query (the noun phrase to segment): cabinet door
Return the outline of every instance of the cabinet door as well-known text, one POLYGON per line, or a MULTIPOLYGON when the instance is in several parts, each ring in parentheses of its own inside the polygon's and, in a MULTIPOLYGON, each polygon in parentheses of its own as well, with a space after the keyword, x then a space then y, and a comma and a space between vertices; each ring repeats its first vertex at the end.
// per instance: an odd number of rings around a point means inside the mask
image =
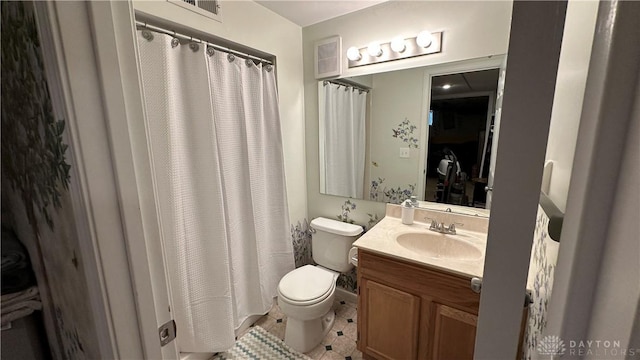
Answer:
POLYGON ((435 321, 434 326, 433 359, 473 359, 477 321, 477 315, 473 314, 441 304, 433 303, 435 321))
POLYGON ((417 358, 419 310, 420 300, 417 296, 363 278, 360 285, 361 307, 362 315, 358 314, 358 320, 361 325, 360 341, 362 342, 360 348, 366 356, 372 356, 378 359, 389 359, 408 360, 417 358))

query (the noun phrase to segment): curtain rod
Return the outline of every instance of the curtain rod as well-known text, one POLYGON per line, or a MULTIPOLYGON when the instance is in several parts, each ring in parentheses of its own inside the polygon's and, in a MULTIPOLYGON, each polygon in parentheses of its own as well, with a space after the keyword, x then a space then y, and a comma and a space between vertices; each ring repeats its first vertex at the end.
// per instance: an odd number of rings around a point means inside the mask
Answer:
POLYGON ((142 21, 136 20, 136 25, 147 29, 156 32, 161 33, 186 40, 188 40, 205 44, 219 50, 237 55, 244 58, 248 58, 272 65, 274 65, 272 61, 231 49, 218 45, 212 43, 199 38, 179 33, 175 31, 162 28, 157 26, 151 25, 147 23, 142 21))
POLYGON ((367 93, 371 90, 359 84, 358 84, 343 80, 324 80, 322 84, 326 86, 328 83, 332 83, 340 86, 351 87, 367 93))

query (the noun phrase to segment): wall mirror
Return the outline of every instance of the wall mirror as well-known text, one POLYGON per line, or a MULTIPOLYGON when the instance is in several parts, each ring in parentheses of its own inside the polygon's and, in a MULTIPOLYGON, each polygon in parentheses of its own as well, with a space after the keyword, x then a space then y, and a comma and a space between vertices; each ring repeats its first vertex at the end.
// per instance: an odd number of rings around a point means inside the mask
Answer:
POLYGON ((492 166, 495 160, 495 147, 499 126, 500 109, 504 72, 500 70, 504 58, 497 58, 392 71, 318 82, 319 101, 320 193, 397 204, 414 195, 421 201, 421 206, 443 210, 448 209, 469 214, 487 215, 490 204, 490 190, 492 182, 492 166))

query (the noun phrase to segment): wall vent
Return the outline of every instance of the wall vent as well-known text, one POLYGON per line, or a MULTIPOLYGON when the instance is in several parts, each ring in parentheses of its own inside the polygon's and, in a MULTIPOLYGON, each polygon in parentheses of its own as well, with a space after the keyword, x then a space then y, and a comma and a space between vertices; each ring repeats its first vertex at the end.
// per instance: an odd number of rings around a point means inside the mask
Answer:
POLYGON ((341 37, 335 36, 330 38, 319 41, 315 44, 315 49, 314 53, 315 57, 315 75, 316 79, 339 76, 341 73, 341 37))
POLYGON ((169 2, 179 6, 207 17, 212 18, 216 20, 221 21, 220 16, 220 7, 219 0, 166 0, 169 2))

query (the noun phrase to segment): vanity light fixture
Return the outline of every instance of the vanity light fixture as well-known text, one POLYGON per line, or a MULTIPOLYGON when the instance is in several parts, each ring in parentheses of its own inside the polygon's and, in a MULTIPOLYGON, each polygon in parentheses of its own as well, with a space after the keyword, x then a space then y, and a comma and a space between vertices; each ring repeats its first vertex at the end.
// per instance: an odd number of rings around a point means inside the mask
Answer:
POLYGON ((405 41, 404 37, 400 36, 398 36, 391 41, 390 46, 393 51, 397 53, 401 53, 405 51, 406 48, 405 41))
POLYGON ((347 58, 352 61, 359 61, 362 57, 362 56, 359 49, 355 47, 350 47, 347 51, 347 58))
POLYGON ((376 42, 371 42, 368 46, 367 51, 370 56, 375 57, 379 57, 383 54, 383 50, 381 48, 380 43, 376 42))
POLYGON ((442 52, 442 42, 443 32, 438 32, 422 31, 416 37, 408 38, 401 36, 394 37, 392 41, 385 43, 381 43, 376 41, 372 42, 366 47, 351 47, 347 50, 348 66, 350 68, 367 65, 419 56, 438 53, 442 52))

